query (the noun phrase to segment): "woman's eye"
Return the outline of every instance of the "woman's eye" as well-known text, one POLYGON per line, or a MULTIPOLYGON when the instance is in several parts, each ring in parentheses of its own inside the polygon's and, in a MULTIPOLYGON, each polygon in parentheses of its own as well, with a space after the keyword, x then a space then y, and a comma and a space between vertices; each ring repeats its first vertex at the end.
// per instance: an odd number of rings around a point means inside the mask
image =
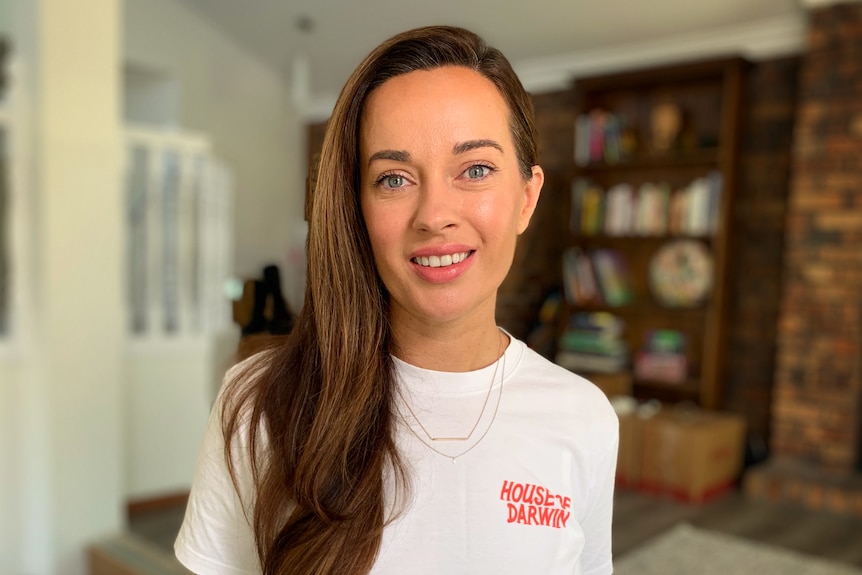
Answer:
POLYGON ((403 176, 395 174, 387 175, 382 177, 378 182, 386 188, 395 189, 402 187, 405 183, 405 179, 403 176))
POLYGON ((470 179, 481 179, 488 175, 491 170, 488 166, 478 165, 474 165, 466 170, 466 176, 470 179))

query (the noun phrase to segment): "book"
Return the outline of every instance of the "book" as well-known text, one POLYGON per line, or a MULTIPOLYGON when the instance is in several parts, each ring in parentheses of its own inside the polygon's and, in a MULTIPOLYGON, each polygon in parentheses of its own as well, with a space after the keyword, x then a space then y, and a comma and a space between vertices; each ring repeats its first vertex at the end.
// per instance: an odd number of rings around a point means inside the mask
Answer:
POLYGON ((607 373, 612 373, 621 371, 627 368, 628 362, 627 357, 612 356, 600 354, 583 353, 565 350, 559 350, 555 356, 555 363, 571 371, 586 373, 590 372, 607 373))
POLYGON ((596 235, 601 232, 603 219, 604 207, 604 191, 593 183, 585 187, 581 195, 580 212, 581 219, 580 224, 580 232, 585 235, 596 235))
POLYGON ((685 334, 679 331, 670 329, 652 329, 645 334, 642 347, 636 354, 634 360, 634 372, 637 379, 677 384, 684 383, 688 376, 688 360, 685 352, 687 342, 685 334))
POLYGON ((684 230, 683 220, 686 209, 686 203, 687 197, 685 188, 674 190, 671 194, 668 209, 668 223, 667 227, 670 234, 677 235, 682 234, 684 230))
POLYGON ((634 217, 634 233, 644 236, 665 234, 668 229, 670 190, 669 185, 665 183, 656 184, 650 183, 645 183, 638 190, 636 213, 634 217))
POLYGON ((580 248, 575 247, 567 249, 563 256, 563 265, 564 285, 567 302, 574 304, 585 305, 601 303, 601 296, 593 268, 591 260, 580 248))
POLYGON ((710 187, 706 178, 697 178, 689 184, 685 191, 688 196, 684 221, 684 232, 690 235, 705 235, 709 233, 710 223, 709 219, 710 191, 710 187))
POLYGON ((621 131, 621 123, 619 117, 613 114, 605 114, 604 139, 604 161, 609 164, 618 163, 622 158, 621 131))
POLYGON ((627 368, 630 362, 630 352, 627 342, 621 338, 625 324, 621 318, 608 312, 597 311, 595 312, 577 312, 571 315, 566 328, 558 339, 555 362, 568 369, 578 372, 597 372, 606 373, 617 372, 627 368))
POLYGON ((634 192, 632 186, 626 183, 620 183, 610 188, 606 193, 605 206, 604 231, 608 236, 620 236, 629 235, 632 230, 632 223, 634 196, 634 192))
POLYGON ((688 364, 686 356, 682 354, 645 352, 641 351, 636 354, 634 361, 634 372, 637 379, 675 384, 682 384, 687 380, 688 364))
POLYGON ((598 332, 578 330, 565 330, 558 339, 558 348, 565 350, 586 353, 595 353, 609 355, 624 355, 628 353, 628 347, 626 342, 615 336, 609 336, 598 332))
POLYGON ((625 326, 625 322, 618 316, 609 312, 603 311, 582 311, 570 314, 566 328, 570 330, 575 330, 590 331, 608 337, 619 337, 623 333, 625 326))
POLYGON ((687 340, 685 334, 679 331, 670 329, 654 329, 647 332, 644 338, 643 349, 647 351, 659 353, 685 353, 686 345, 687 340))
POLYGON ((606 249, 597 249, 591 254, 599 287, 603 301, 609 306, 621 306, 631 303, 633 299, 633 294, 628 267, 623 255, 618 250, 606 249))
POLYGON ((575 121, 575 161, 577 165, 584 166, 590 163, 590 117, 586 114, 580 114, 575 121))
POLYGON ((580 177, 571 185, 570 200, 569 229, 571 233, 576 235, 581 233, 582 223, 582 213, 583 197, 587 190, 591 185, 589 181, 580 177))
POLYGON ((604 160, 605 137, 605 123, 607 114, 604 110, 598 109, 594 109, 589 114, 589 156, 590 162, 600 162, 604 160))

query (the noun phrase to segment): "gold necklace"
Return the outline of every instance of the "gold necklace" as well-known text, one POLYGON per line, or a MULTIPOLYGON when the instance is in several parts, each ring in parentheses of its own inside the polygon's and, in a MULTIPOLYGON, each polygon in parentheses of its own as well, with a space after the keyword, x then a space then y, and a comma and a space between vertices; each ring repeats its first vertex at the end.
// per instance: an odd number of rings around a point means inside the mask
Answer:
POLYGON ((430 441, 466 441, 471 438, 483 416, 495 381, 498 368, 501 360, 503 364, 500 389, 491 422, 479 438, 469 448, 462 452, 453 456, 439 450, 419 435, 408 422, 405 421, 406 426, 411 433, 422 443, 427 447, 436 453, 450 459, 454 465, 457 458, 462 456, 474 449, 485 437, 496 419, 503 391, 503 381, 505 377, 505 351, 497 359, 489 388, 480 413, 469 434, 465 437, 434 437, 429 433, 403 396, 399 390, 402 402, 407 408, 411 415, 430 441))

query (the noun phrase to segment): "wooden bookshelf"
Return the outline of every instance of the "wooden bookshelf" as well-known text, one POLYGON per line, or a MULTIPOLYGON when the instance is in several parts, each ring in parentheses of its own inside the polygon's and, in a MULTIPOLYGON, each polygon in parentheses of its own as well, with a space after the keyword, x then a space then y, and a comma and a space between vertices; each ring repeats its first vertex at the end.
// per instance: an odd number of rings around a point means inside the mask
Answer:
MULTIPOLYGON (((710 200, 709 229, 671 230, 647 234, 638 231, 606 233, 602 228, 586 234, 581 228, 580 197, 571 198, 563 211, 569 231, 568 246, 587 254, 607 248, 621 255, 626 264, 632 301, 617 307, 566 297, 560 324, 561 335, 574 313, 594 311, 608 312, 623 320, 625 327, 622 335, 633 357, 652 330, 671 330, 684 335, 688 376, 675 383, 637 379, 630 368, 624 369, 632 378, 633 394, 638 397, 675 401, 692 400, 707 408, 718 408, 722 397, 721 381, 725 354, 730 227, 737 176, 741 105, 746 64, 742 59, 730 58, 579 79, 574 86, 574 99, 578 118, 576 151, 571 170, 572 188, 587 182, 601 191, 605 201, 608 190, 620 184, 629 184, 636 202, 645 184, 661 184, 671 195, 710 175, 710 185, 720 182, 720 192, 709 196, 710 200), (694 240, 703 247, 711 264, 711 287, 703 298, 690 305, 667 305, 658 298, 649 279, 650 267, 658 250, 680 239, 694 240), (604 145, 616 146, 609 152, 596 144, 595 126, 605 135, 604 145), (672 121, 661 123, 660 113, 671 116, 672 121)), ((607 214, 602 213, 599 220, 604 224, 607 214)))

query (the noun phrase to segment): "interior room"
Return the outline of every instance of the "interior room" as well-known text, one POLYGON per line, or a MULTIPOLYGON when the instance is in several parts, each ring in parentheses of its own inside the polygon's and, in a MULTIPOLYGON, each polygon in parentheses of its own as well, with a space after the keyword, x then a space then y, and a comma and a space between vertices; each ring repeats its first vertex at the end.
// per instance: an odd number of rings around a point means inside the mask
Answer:
POLYGON ((609 397, 621 424, 614 499, 613 552, 616 573, 785 573, 862 574, 862 225, 862 3, 858 0, 712 0, 688 4, 665 0, 637 3, 546 0, 504 8, 493 2, 392 3, 238 2, 216 0, 0 0, 0 462, 0 573, 132 575, 189 573, 172 556, 205 426, 226 369, 255 350, 255 337, 287 333, 304 302, 307 203, 329 115, 343 83, 364 54, 389 35, 415 26, 444 23, 472 28, 508 56, 534 104, 545 183, 532 224, 518 240, 514 263, 497 299, 497 323, 543 356, 589 379, 609 397))

